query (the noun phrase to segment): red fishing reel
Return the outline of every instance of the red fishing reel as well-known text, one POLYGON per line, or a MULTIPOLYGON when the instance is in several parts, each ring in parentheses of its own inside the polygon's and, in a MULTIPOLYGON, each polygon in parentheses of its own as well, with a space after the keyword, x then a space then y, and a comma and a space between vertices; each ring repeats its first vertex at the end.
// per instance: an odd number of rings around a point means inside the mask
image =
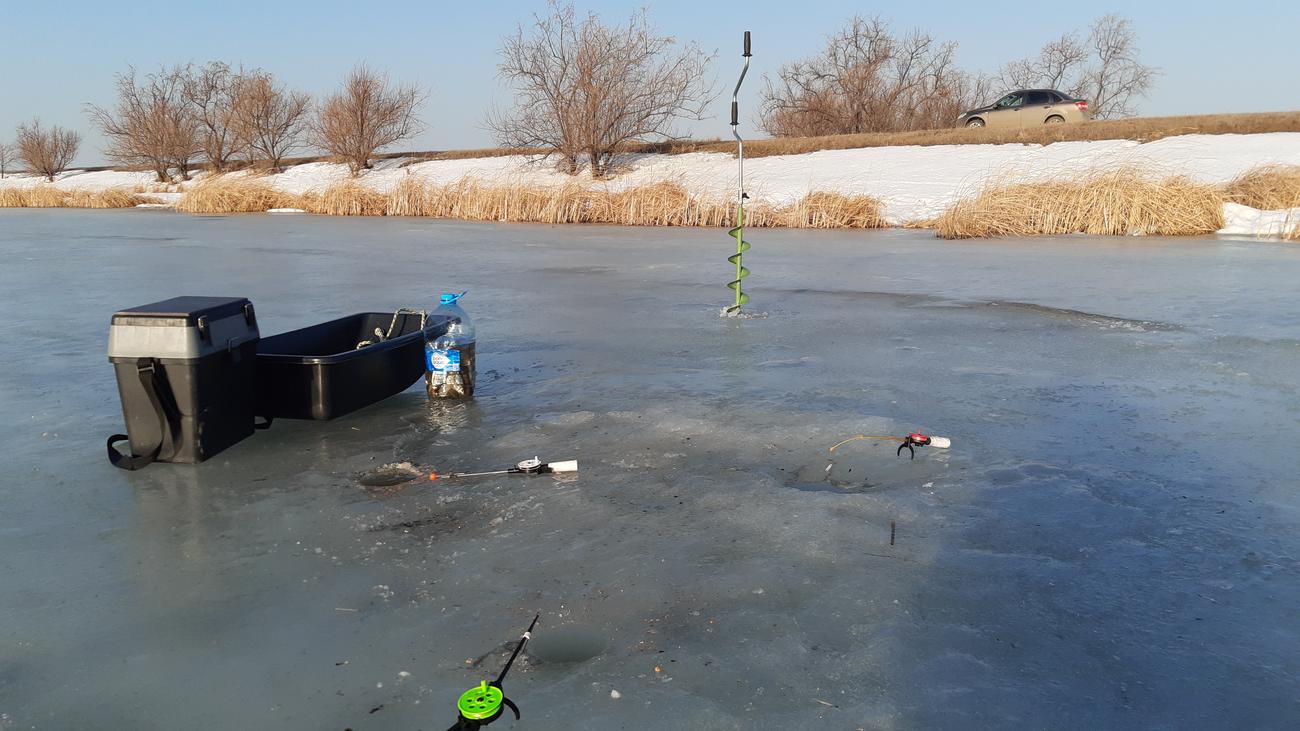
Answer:
POLYGON ((904 437, 902 442, 897 449, 896 455, 900 457, 902 452, 905 448, 909 451, 911 459, 915 460, 915 447, 919 447, 930 446, 933 441, 931 437, 927 435, 919 433, 912 433, 904 437))

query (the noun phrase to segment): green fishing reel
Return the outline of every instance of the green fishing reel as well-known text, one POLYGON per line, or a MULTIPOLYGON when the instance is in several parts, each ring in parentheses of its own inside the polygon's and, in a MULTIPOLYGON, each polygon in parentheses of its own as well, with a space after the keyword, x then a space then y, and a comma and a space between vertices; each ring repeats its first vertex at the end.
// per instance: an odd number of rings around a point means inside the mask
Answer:
POLYGON ((498 719, 507 707, 514 713, 516 719, 520 719, 520 712, 517 706, 505 696, 501 688, 494 683, 490 684, 483 680, 479 685, 464 692, 458 699, 457 706, 460 718, 455 729, 475 728, 489 724, 498 719))
POLYGON ((448 731, 474 731, 499 719, 506 708, 511 709, 517 721, 521 718, 520 709, 504 693, 502 684, 507 673, 529 639, 540 615, 537 615, 524 633, 498 677, 492 681, 481 681, 479 685, 469 689, 460 695, 457 702, 458 720, 448 731))

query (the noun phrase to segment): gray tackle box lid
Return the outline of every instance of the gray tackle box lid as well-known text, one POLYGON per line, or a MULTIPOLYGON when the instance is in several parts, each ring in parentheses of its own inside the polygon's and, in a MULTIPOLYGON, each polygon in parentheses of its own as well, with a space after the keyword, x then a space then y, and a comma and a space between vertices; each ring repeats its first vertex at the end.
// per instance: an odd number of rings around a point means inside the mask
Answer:
POLYGON ((233 349, 248 342, 258 340, 260 336, 252 303, 247 298, 184 296, 119 311, 113 315, 110 328, 108 350, 109 360, 145 358, 176 359, 195 359, 233 349))

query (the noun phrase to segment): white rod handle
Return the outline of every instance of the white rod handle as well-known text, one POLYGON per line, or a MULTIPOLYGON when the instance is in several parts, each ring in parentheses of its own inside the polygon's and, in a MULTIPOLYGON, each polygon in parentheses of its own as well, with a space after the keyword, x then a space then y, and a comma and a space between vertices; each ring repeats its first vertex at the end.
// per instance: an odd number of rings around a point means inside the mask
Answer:
POLYGON ((947 449, 951 447, 951 440, 946 437, 931 436, 930 446, 940 449, 947 449))
POLYGON ((552 472, 558 473, 561 472, 578 472, 578 460, 568 460, 570 461, 552 462, 548 463, 548 466, 552 472))

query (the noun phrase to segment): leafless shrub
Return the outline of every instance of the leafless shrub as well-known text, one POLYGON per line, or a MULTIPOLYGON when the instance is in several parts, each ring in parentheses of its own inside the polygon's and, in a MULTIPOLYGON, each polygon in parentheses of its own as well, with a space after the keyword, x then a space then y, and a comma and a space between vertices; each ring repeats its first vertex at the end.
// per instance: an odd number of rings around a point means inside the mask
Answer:
POLYGON ((519 27, 514 35, 503 39, 499 75, 515 89, 515 108, 491 114, 486 123, 503 145, 514 147, 541 147, 557 153, 568 173, 578 173, 585 154, 595 178, 608 175, 615 152, 626 143, 676 139, 672 124, 679 119, 700 119, 714 95, 712 82, 706 77, 712 59, 692 43, 675 49, 675 38, 658 35, 643 11, 635 12, 625 26, 605 26, 594 13, 579 21, 571 3, 551 1, 548 16, 536 16, 532 28, 519 27))
POLYGON ((843 30, 828 38, 826 49, 812 58, 783 65, 774 77, 766 77, 761 115, 762 127, 773 136, 810 136, 920 130, 950 125, 960 112, 987 94, 988 82, 981 77, 966 74, 955 66, 955 42, 937 42, 932 36, 916 31, 897 37, 882 19, 854 17, 843 30))
POLYGON ((200 147, 210 167, 218 173, 227 170, 240 147, 234 116, 236 96, 240 81, 247 75, 242 69, 233 69, 223 62, 210 62, 202 67, 186 67, 183 80, 182 95, 196 126, 200 147))
POLYGON ((1100 119, 1134 116, 1136 101, 1150 92, 1159 70, 1141 63, 1136 34, 1129 20, 1114 14, 1109 14, 1095 20, 1086 38, 1081 41, 1077 33, 1068 33, 1044 46, 1037 56, 1012 62, 1002 67, 999 78, 1007 88, 1043 87, 1057 89, 1090 101, 1092 117, 1100 119))
POLYGON ((26 166, 28 171, 42 175, 50 182, 70 164, 75 157, 79 148, 81 137, 77 132, 57 126, 44 128, 38 118, 28 123, 19 125, 16 132, 16 144, 18 157, 26 166))
POLYGON ((188 180, 191 162, 200 149, 197 124, 190 113, 183 94, 184 70, 178 67, 148 74, 139 85, 134 67, 116 77, 117 100, 113 109, 88 104, 86 108, 92 122, 98 127, 109 143, 104 152, 110 159, 123 165, 146 167, 154 171, 159 182, 169 181, 171 168, 175 167, 183 179, 188 180))
POLYGON ((307 115, 310 105, 310 96, 304 93, 290 91, 277 83, 272 75, 266 72, 258 71, 239 78, 235 85, 232 109, 232 119, 236 136, 248 153, 250 164, 259 156, 275 171, 281 170, 281 162, 287 154, 301 145, 308 120, 307 115))
POLYGON ((7 143, 0 141, 0 179, 4 178, 15 160, 16 156, 16 151, 14 147, 7 143))
POLYGON ((375 152, 419 133, 424 127, 414 113, 426 95, 415 85, 390 85, 387 76, 376 72, 363 65, 357 65, 344 81, 342 90, 327 97, 321 104, 311 125, 312 139, 317 146, 346 161, 354 176, 370 166, 370 159, 375 152))

